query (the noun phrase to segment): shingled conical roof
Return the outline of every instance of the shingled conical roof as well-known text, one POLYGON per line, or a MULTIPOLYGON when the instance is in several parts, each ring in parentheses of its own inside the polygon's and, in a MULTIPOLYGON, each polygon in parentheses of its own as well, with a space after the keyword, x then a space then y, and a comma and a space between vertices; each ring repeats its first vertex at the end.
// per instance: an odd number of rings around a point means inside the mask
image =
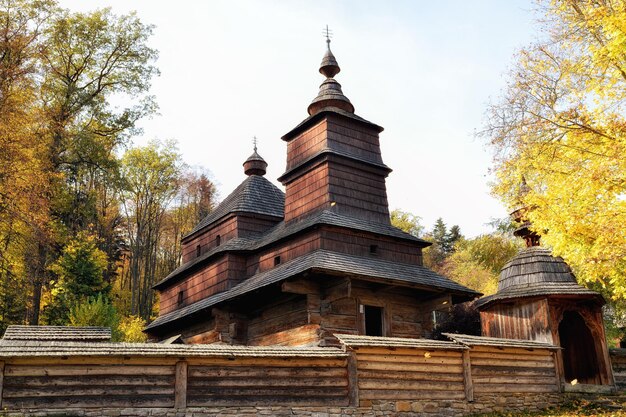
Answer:
POLYGON ((332 107, 340 109, 349 113, 354 113, 354 107, 349 100, 343 93, 340 85, 333 77, 341 71, 336 59, 330 49, 330 39, 327 39, 327 49, 320 66, 319 72, 328 78, 320 85, 320 89, 317 96, 308 107, 308 114, 313 115, 325 108, 332 107))
POLYGON ((280 218, 284 217, 284 193, 277 187, 264 177, 257 175, 250 175, 206 217, 188 234, 193 234, 226 216, 232 213, 242 213, 242 212, 265 215, 280 218))
POLYGON ((496 294, 482 298, 476 302, 477 307, 484 307, 498 300, 502 300, 549 295, 553 296, 564 295, 585 295, 602 300, 601 295, 579 285, 568 264, 560 257, 554 257, 549 249, 538 246, 530 246, 521 251, 502 268, 498 283, 498 290, 496 294))

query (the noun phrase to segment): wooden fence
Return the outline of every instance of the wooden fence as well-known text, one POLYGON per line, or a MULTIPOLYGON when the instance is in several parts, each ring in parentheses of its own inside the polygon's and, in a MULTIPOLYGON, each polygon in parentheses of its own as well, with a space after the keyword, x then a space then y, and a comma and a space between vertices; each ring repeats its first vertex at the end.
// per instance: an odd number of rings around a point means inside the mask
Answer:
POLYGON ((620 349, 609 349, 610 356, 613 368, 613 372, 615 380, 617 386, 622 389, 626 389, 626 351, 625 347, 620 349))
MULTIPOLYGON (((294 348, 163 345, 125 345, 104 343, 18 342, 0 342, 0 408, 10 410, 93 408, 160 408, 270 406, 296 406, 329 407, 366 406, 373 401, 411 401, 446 400, 469 403, 489 394, 538 394, 559 393, 560 384, 555 365, 555 346, 530 342, 519 344, 487 338, 464 338, 456 335, 452 342, 356 336, 339 336, 344 348, 294 348)), ((612 353, 617 378, 623 378, 626 367, 626 351, 612 353)))

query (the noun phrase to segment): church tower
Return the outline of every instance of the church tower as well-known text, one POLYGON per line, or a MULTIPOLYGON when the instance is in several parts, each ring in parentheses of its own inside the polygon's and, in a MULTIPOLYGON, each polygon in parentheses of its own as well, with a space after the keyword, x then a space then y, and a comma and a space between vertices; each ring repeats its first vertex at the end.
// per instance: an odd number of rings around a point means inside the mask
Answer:
POLYGON ((339 213, 378 223, 390 224, 385 179, 391 171, 382 161, 378 134, 384 129, 354 114, 354 105, 343 93, 341 86, 334 78, 341 70, 330 48, 330 39, 327 37, 327 49, 318 71, 325 77, 318 94, 308 107, 309 117, 281 138, 287 142, 287 169, 279 179, 286 188, 285 203, 285 221, 290 222, 312 213, 331 208, 339 213))

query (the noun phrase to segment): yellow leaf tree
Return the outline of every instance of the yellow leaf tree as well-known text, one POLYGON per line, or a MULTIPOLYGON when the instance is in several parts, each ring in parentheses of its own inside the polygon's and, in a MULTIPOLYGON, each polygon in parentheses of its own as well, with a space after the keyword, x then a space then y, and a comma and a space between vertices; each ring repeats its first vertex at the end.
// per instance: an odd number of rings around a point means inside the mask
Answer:
POLYGON ((482 133, 489 141, 495 151, 495 193, 513 208, 523 205, 533 208, 528 215, 536 232, 543 236, 542 241, 553 248, 554 253, 563 257, 574 269, 580 281, 601 290, 617 300, 626 299, 626 1, 567 0, 563 1, 540 1, 540 9, 546 14, 542 19, 544 40, 520 51, 508 85, 500 100, 489 107, 486 127, 482 133), (520 194, 519 187, 522 176, 527 180, 528 191, 520 194))

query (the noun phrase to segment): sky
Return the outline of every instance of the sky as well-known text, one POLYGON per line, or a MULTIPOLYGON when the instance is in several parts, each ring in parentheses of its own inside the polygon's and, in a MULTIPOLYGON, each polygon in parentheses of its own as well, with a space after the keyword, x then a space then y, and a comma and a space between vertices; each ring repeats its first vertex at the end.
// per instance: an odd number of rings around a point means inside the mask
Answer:
POLYGON ((252 152, 252 137, 257 136, 259 152, 269 164, 266 177, 282 188, 276 179, 286 170, 286 144, 280 138, 308 116, 306 107, 317 94, 324 77, 317 72, 326 47, 322 31, 327 24, 333 33, 331 47, 342 71, 335 77, 354 106, 356 114, 385 128, 380 137, 383 160, 393 171, 386 181, 390 209, 399 209, 418 215, 428 231, 439 216, 450 226, 457 223, 467 238, 490 232, 489 220, 506 217, 509 210, 490 194, 492 155, 484 140, 474 136, 483 125, 487 103, 496 101, 505 84, 516 51, 536 39, 537 28, 531 0, 386 1, 338 0, 195 1, 125 0, 60 0, 61 6, 79 12, 110 6, 116 15, 135 11, 142 21, 156 26, 149 44, 160 51, 156 64, 162 74, 153 81, 151 92, 158 98, 159 114, 140 122, 143 134, 133 139, 135 145, 144 145, 150 140, 176 139, 185 163, 209 170, 223 199, 245 178, 241 164, 252 152))

